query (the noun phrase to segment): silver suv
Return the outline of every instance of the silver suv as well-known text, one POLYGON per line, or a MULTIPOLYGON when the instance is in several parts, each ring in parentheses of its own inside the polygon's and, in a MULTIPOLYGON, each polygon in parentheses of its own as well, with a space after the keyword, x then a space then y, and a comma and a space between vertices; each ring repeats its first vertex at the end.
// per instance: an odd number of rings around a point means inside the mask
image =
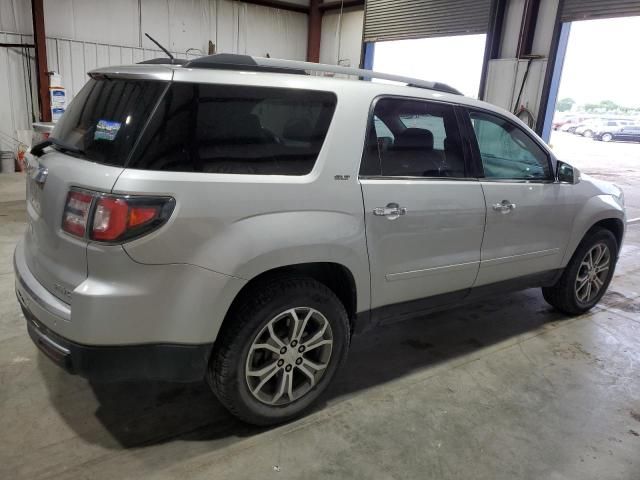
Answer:
POLYGON ((612 277, 626 226, 622 191, 616 187, 587 177, 557 159, 545 144, 515 116, 488 104, 464 97, 446 85, 345 68, 243 56, 215 55, 180 65, 140 65, 94 70, 47 142, 34 147, 29 157, 27 232, 15 251, 16 289, 32 339, 44 353, 70 371, 98 380, 153 379, 194 382, 206 377, 221 402, 242 420, 264 425, 285 421, 305 412, 327 386, 346 357, 352 334, 399 317, 420 315, 484 295, 540 286, 546 301, 569 316, 588 311, 601 299, 612 277), (396 80, 395 84, 312 75, 319 72, 396 80))

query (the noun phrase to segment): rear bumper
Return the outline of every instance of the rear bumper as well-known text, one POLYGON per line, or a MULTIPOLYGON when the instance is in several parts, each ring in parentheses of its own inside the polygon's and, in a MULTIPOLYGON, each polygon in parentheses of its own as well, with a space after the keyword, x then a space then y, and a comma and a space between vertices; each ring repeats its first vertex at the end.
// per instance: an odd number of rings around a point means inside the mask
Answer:
POLYGON ((71 374, 77 374, 95 381, 154 380, 185 382, 198 381, 204 377, 213 344, 195 345, 167 345, 159 344, 128 346, 90 346, 74 343, 58 335, 40 323, 30 311, 22 305, 29 335, 36 346, 55 363, 71 374))
MULTIPOLYGON (((63 332, 71 330, 72 321, 71 306, 61 301, 40 284, 30 271, 25 261, 23 247, 20 243, 14 256, 15 286, 16 294, 26 319, 29 334, 36 346, 54 362, 69 372, 98 381, 140 380, 145 379, 186 382, 201 380, 205 374, 213 345, 213 340, 209 343, 188 344, 165 342, 155 342, 125 345, 110 344, 90 345, 69 339, 63 332)), ((84 319, 73 318, 74 322, 90 324, 92 319, 84 319)), ((99 321, 105 321, 109 318, 98 318, 99 321)), ((126 319, 132 321, 137 319, 126 319)))

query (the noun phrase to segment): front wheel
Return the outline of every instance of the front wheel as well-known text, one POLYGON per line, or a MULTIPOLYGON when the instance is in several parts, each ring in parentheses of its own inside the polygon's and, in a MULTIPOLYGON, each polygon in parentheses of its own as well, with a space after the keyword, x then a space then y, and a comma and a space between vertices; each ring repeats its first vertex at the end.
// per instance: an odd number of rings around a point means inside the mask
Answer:
POLYGON ((590 138, 593 136, 593 131, 588 129, 584 131, 582 135, 585 137, 590 138))
POLYGON ((242 305, 230 314, 221 333, 209 366, 208 380, 216 396, 231 413, 249 423, 265 426, 284 422, 303 414, 324 391, 346 356, 350 339, 349 321, 344 307, 332 291, 323 284, 306 277, 274 280, 251 290, 242 305))
POLYGON ((613 135, 609 133, 606 133, 601 136, 602 141, 606 142, 610 142, 613 138, 613 135))
POLYGON ((608 230, 599 228, 589 232, 576 251, 556 284, 542 289, 545 300, 551 305, 562 312, 571 315, 581 314, 589 310, 598 303, 606 291, 612 278, 618 253, 618 245, 614 235, 608 230))

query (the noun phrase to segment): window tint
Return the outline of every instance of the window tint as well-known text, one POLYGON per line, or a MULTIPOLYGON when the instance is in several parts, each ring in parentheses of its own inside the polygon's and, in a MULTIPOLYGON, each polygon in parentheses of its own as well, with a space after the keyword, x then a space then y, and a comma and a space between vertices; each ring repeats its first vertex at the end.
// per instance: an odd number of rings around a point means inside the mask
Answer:
POLYGON ((75 97, 50 136, 56 141, 57 148, 66 147, 65 150, 92 161, 119 166, 124 165, 143 126, 166 86, 167 82, 117 79, 90 79, 75 97))
POLYGON ((453 107, 425 101, 384 98, 376 102, 373 119, 369 128, 361 172, 364 176, 441 177, 464 177, 465 173, 464 157, 462 151, 461 140, 453 107))
POLYGON ((303 175, 311 171, 324 141, 336 104, 335 94, 325 92, 243 86, 175 83, 169 89, 140 143, 140 148, 129 166, 138 169, 216 173, 303 175))
POLYGON ((550 179, 549 161, 546 152, 540 147, 522 130, 510 122, 494 115, 478 112, 471 112, 471 118, 481 156, 485 177, 497 179, 550 179))

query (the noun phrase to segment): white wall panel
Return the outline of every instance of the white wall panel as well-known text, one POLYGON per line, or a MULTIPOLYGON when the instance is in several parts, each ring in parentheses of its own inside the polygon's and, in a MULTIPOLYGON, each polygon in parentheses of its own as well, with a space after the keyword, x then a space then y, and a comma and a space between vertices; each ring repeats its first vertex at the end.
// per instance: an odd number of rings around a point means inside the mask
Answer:
MULTIPOLYGON (((90 42, 129 47, 155 48, 154 44, 143 35, 147 32, 170 50, 184 53, 188 50, 207 54, 209 40, 215 44, 218 52, 263 55, 268 52, 273 56, 301 60, 305 58, 307 35, 307 18, 305 14, 248 4, 230 0, 108 0, 46 0, 45 5, 47 36, 90 42)), ((308 0, 297 0, 290 3, 307 6, 308 0)))
POLYGON ((138 27, 139 17, 137 0, 46 0, 44 4, 46 36, 103 43, 125 45, 139 45, 138 27))
MULTIPOLYGON (((35 82, 35 71, 34 64, 31 60, 34 51, 16 48, 1 48, 0 50, 0 150, 16 150, 18 143, 18 130, 26 130, 30 128, 33 113, 31 98, 37 98, 37 88, 35 82), (31 91, 30 93, 29 70, 31 74, 31 91)), ((0 43, 33 43, 33 38, 29 35, 24 35, 0 33, 0 43)))
POLYGON ((328 64, 340 64, 344 66, 359 67, 362 44, 362 37, 364 13, 362 10, 343 12, 342 17, 339 12, 327 13, 323 16, 320 51, 320 62, 328 64))
POLYGON ((5 32, 19 33, 28 34, 32 34, 32 21, 30 4, 30 0, 0 0, 0 31, 5 32))
POLYGON ((240 41, 238 53, 242 53, 257 56, 264 56, 268 53, 271 57, 298 60, 305 60, 307 47, 307 15, 299 13, 274 9, 255 5, 239 4, 240 11, 239 24, 240 41))

